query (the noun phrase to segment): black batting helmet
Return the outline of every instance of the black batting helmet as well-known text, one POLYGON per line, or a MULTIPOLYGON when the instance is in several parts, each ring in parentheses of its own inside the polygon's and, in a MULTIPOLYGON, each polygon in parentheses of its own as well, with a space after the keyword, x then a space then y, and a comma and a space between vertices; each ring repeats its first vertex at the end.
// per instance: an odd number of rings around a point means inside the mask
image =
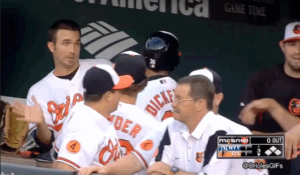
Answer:
POLYGON ((147 39, 145 43, 142 51, 142 55, 144 56, 146 61, 147 67, 156 71, 163 71, 163 70, 171 72, 177 67, 180 61, 180 58, 181 54, 178 50, 179 44, 179 42, 176 36, 169 32, 163 31, 157 31, 159 32, 152 33, 147 39))

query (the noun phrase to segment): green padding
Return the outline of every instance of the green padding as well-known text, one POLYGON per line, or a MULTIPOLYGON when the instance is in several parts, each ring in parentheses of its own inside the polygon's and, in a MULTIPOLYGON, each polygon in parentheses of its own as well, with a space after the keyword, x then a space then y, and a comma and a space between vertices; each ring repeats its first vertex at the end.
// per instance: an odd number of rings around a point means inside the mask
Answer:
POLYGON ((4 175, 74 175, 78 174, 75 172, 71 172, 59 170, 47 168, 36 167, 28 166, 18 165, 7 163, 1 163, 1 175, 3 174, 4 175))

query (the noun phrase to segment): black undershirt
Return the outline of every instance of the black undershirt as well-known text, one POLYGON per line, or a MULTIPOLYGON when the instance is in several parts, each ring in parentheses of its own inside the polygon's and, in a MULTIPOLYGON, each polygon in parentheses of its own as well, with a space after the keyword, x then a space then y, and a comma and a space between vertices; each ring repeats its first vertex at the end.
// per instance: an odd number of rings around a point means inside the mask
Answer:
POLYGON ((72 79, 75 75, 79 68, 79 67, 71 73, 67 75, 63 76, 57 76, 58 78, 65 79, 72 80, 72 79))

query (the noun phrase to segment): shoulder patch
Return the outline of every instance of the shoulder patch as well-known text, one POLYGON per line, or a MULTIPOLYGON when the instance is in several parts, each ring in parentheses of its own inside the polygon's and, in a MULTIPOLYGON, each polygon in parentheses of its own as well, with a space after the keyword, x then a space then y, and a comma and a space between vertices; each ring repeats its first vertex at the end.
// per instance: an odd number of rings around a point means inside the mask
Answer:
POLYGON ((70 153, 74 153, 74 154, 79 152, 81 148, 81 146, 79 142, 75 140, 71 140, 73 141, 69 141, 67 145, 67 149, 70 153))
POLYGON ((140 145, 141 149, 145 150, 146 151, 150 151, 153 147, 153 141, 151 140, 145 140, 147 141, 143 141, 140 145))

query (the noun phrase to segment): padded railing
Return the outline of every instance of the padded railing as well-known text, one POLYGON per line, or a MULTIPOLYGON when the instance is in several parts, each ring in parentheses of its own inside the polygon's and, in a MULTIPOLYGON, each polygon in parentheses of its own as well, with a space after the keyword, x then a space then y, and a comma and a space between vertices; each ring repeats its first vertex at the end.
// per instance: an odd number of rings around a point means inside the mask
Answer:
MULTIPOLYGON (((77 175, 77 172, 72 172, 60 170, 55 169, 38 167, 21 165, 14 164, 1 162, 1 175, 77 175)), ((95 175, 97 174, 92 174, 95 175)))

